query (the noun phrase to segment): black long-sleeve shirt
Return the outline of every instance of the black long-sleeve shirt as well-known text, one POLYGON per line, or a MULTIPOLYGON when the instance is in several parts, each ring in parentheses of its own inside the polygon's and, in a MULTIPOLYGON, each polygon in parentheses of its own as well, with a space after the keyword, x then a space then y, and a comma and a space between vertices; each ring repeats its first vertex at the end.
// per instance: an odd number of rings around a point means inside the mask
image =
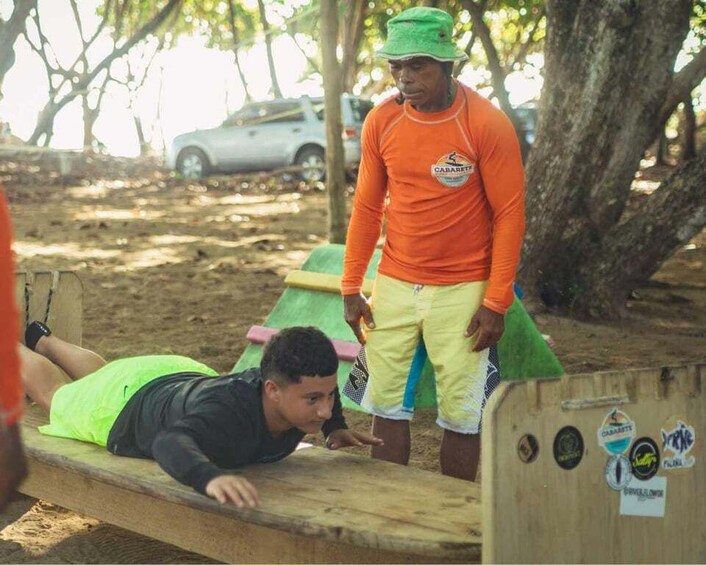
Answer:
MULTIPOLYGON (((295 427, 275 437, 268 432, 262 402, 262 380, 259 369, 251 369, 242 373, 216 377, 211 377, 196 373, 180 373, 161 377, 144 386, 127 403, 112 426, 107 443, 107 449, 116 455, 152 458, 169 474, 177 480, 204 494, 209 481, 230 469, 248 464, 277 461, 292 453, 305 434, 295 427)), ((331 417, 321 428, 325 436, 338 429, 347 428, 337 391, 331 417)))

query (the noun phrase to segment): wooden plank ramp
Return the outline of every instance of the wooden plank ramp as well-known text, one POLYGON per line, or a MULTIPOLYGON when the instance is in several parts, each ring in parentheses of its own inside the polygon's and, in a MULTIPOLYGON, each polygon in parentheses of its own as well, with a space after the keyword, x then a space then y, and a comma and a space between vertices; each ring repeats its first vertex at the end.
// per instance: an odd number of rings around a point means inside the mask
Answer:
POLYGON ((30 461, 30 475, 21 488, 21 492, 215 559, 233 563, 379 563, 474 562, 480 560, 480 485, 341 452, 315 447, 303 448, 281 462, 247 467, 239 471, 258 488, 262 505, 255 509, 240 509, 231 504, 225 506, 182 485, 163 472, 154 461, 114 456, 99 446, 41 435, 36 428, 48 420, 38 407, 31 406, 23 423, 23 436, 30 461))

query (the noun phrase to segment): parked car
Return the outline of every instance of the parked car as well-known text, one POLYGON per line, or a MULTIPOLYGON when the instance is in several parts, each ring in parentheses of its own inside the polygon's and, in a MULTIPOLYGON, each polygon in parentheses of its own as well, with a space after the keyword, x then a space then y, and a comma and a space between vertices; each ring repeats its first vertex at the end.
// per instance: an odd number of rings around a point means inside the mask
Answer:
MULTIPOLYGON (((278 99, 247 104, 215 128, 195 131, 176 136, 167 155, 167 166, 190 178, 202 178, 213 172, 223 173, 272 170, 289 166, 304 167, 299 176, 306 180, 319 180, 324 177, 326 137, 323 98, 305 96, 297 99, 278 99)), ((361 155, 360 138, 362 123, 374 103, 345 93, 342 97, 343 141, 346 165, 358 164, 361 155)))

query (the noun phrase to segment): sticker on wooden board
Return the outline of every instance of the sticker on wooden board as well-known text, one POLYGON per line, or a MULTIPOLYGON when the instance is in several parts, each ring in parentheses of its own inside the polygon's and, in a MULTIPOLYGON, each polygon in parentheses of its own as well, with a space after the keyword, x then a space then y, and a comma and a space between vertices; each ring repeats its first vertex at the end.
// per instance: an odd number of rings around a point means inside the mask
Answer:
POLYGON ((694 450, 696 443, 696 435, 695 428, 682 419, 675 419, 672 423, 668 421, 666 426, 662 428, 660 433, 662 442, 662 460, 661 467, 666 471, 673 471, 683 469, 688 469, 694 466, 696 461, 694 454, 694 450))
POLYGON ((517 449, 519 457, 524 463, 530 463, 537 459, 539 449, 539 445, 535 436, 531 434, 525 434, 520 439, 517 446, 517 449))
POLYGON ((558 431, 555 437, 553 445, 553 453, 555 460, 560 467, 566 470, 570 470, 576 467, 581 462, 584 452, 584 441, 582 435, 578 429, 572 426, 565 426, 558 431))
POLYGON ((602 423, 597 432, 598 443, 609 455, 615 455, 624 453, 629 447, 636 434, 636 425, 624 411, 614 408, 604 418, 602 423))
POLYGON ((631 482, 632 476, 631 464, 628 458, 623 455, 618 454, 610 457, 604 469, 604 474, 607 484, 611 489, 619 491, 625 488, 631 482))
POLYGON ((655 441, 648 437, 643 437, 636 439, 631 448, 629 456, 633 476, 640 481, 647 481, 656 475, 660 467, 660 456, 658 447, 655 441))
POLYGON ((667 477, 656 476, 646 481, 635 481, 621 491, 620 500, 620 515, 627 516, 664 517, 666 504, 667 477))

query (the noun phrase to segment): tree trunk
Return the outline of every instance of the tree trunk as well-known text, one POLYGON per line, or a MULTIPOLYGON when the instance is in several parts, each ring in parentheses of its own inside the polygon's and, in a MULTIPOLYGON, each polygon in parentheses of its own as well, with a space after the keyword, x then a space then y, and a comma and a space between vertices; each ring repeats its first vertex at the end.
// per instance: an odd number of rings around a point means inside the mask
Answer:
MULTIPOLYGON (((657 118, 671 83, 675 59, 688 30, 691 1, 654 2, 646 0, 547 0, 548 25, 545 52, 545 80, 537 128, 537 138, 527 164, 527 229, 519 280, 530 302, 536 302, 548 288, 554 290, 554 301, 578 312, 591 314, 593 303, 616 304, 622 299, 622 288, 585 286, 585 273, 601 269, 601 258, 614 261, 612 243, 606 234, 613 233, 625 209, 632 182, 645 148, 656 135, 657 118), (606 300, 605 292, 613 292, 612 300, 606 300)), ((622 280, 636 280, 628 259, 614 263, 622 280)), ((618 315, 615 309, 600 307, 601 315, 618 315)), ((645 242, 652 242, 654 230, 645 234, 645 242)))
POLYGON ((646 206, 628 220, 613 227, 604 237, 600 247, 578 269, 577 283, 590 291, 577 297, 577 308, 579 312, 594 317, 612 317, 622 310, 630 290, 645 283, 674 252, 702 231, 706 223, 706 148, 696 157, 683 164, 649 197, 646 206))
POLYGON ((14 44, 18 36, 24 32, 26 24, 26 20, 31 10, 36 8, 37 0, 15 0, 14 5, 14 9, 9 20, 5 21, 0 20, 0 88, 6 73, 15 63, 14 44))
POLYGON ((665 166, 669 165, 669 148, 670 146, 668 137, 667 137, 665 128, 662 128, 661 132, 659 135, 658 140, 656 144, 656 165, 665 166))
POLYGON ((267 19, 263 0, 258 0, 258 6, 262 25, 265 36, 265 40, 268 63, 272 86, 274 96, 277 98, 282 98, 282 93, 278 81, 272 51, 272 41, 269 24, 267 19))
POLYGON ((361 42, 368 3, 362 2, 349 2, 347 5, 343 33, 343 57, 341 65, 342 83, 342 88, 343 92, 352 92, 355 83, 358 70, 357 59, 361 42))
POLYGON ((701 83, 706 76, 706 48, 702 48, 693 58, 690 62, 686 65, 675 75, 659 112, 656 127, 661 130, 665 125, 670 116, 674 113, 679 103, 683 102, 686 98, 691 96, 691 92, 701 83))
POLYGON ((337 0, 321 0, 321 43, 325 100, 326 132, 327 145, 326 150, 326 185, 328 196, 329 220, 329 240, 333 243, 344 243, 346 232, 345 209, 345 169, 342 136, 341 91, 341 74, 340 65, 336 55, 338 30, 337 0))
POLYGON ((140 157, 145 157, 149 154, 150 148, 150 144, 146 140, 142 119, 135 113, 133 117, 136 132, 138 139, 140 151, 140 157))
POLYGON ((82 98, 83 122, 84 126, 84 136, 83 143, 84 149, 92 149, 94 140, 93 129, 97 116, 98 112, 91 108, 88 102, 88 95, 84 95, 82 98))
POLYGON ((45 134, 49 136, 56 116, 62 108, 77 97, 86 93, 90 84, 102 70, 107 68, 115 60, 126 54, 132 47, 157 30, 172 12, 180 6, 183 0, 171 0, 146 24, 135 32, 121 47, 112 51, 95 66, 90 72, 86 72, 78 81, 72 84, 71 90, 58 100, 51 98, 42 110, 34 131, 27 142, 31 145, 37 144, 38 140, 45 134))
POLYGON ((240 63, 239 56, 239 36, 237 27, 235 21, 235 8, 232 0, 228 0, 229 14, 229 23, 233 39, 233 45, 232 49, 234 54, 235 63, 238 74, 245 93, 245 102, 249 103, 252 99, 245 76, 240 63))

